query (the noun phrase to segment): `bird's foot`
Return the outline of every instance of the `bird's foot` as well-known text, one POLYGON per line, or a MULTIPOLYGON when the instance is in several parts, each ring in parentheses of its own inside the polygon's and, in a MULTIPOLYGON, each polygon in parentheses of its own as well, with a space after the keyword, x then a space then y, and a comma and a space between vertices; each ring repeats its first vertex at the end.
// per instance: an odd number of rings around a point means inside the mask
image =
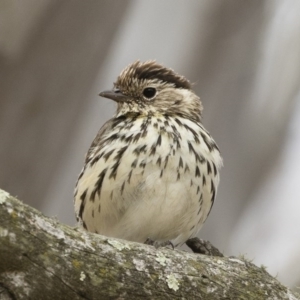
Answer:
POLYGON ((186 245, 195 253, 198 253, 211 256, 216 256, 223 257, 224 255, 215 247, 208 241, 203 240, 196 237, 197 238, 193 238, 186 241, 186 245))
POLYGON ((172 242, 168 240, 169 241, 158 242, 160 241, 153 241, 152 239, 148 238, 147 239, 144 243, 145 244, 153 246, 157 249, 157 248, 171 246, 174 251, 174 247, 175 248, 172 242))

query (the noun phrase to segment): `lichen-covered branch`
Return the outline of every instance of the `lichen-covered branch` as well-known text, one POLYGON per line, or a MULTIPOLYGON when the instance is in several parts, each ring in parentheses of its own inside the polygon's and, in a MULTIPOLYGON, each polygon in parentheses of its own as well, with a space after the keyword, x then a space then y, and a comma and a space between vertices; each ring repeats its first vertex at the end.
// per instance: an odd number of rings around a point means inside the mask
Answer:
POLYGON ((85 232, 59 223, 57 220, 46 217, 36 210, 24 204, 0 189, 0 299, 125 299, 256 299, 300 299, 267 273, 263 268, 259 268, 249 262, 239 258, 215 257, 193 254, 171 249, 156 249, 151 246, 119 240, 85 232))

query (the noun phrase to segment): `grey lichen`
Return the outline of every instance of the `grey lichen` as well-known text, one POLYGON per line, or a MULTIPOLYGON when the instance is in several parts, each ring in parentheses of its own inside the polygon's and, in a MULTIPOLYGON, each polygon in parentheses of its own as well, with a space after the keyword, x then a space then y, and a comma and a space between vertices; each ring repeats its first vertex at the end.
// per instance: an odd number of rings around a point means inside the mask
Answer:
POLYGON ((176 292, 179 288, 179 282, 175 276, 174 274, 170 274, 165 277, 167 277, 166 282, 167 280, 168 287, 176 292))

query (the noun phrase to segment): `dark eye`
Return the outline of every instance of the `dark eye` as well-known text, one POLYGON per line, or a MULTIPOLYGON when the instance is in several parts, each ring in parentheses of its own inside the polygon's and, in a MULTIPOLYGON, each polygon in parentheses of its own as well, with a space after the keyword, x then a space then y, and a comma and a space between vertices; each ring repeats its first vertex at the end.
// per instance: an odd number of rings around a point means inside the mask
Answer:
POLYGON ((151 87, 148 87, 144 89, 143 92, 144 97, 147 97, 145 98, 150 99, 154 97, 156 93, 156 89, 151 87))

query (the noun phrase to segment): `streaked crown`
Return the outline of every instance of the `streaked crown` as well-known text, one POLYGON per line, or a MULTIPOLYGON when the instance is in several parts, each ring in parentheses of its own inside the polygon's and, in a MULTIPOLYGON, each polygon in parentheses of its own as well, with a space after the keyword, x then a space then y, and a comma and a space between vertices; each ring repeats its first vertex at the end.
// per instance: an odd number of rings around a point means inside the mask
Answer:
POLYGON ((185 77, 180 75, 176 73, 171 69, 163 66, 152 60, 144 62, 141 62, 138 60, 125 68, 118 77, 115 86, 118 87, 129 88, 137 83, 141 84, 141 82, 166 84, 171 85, 175 88, 191 89, 191 85, 189 81, 185 77))

